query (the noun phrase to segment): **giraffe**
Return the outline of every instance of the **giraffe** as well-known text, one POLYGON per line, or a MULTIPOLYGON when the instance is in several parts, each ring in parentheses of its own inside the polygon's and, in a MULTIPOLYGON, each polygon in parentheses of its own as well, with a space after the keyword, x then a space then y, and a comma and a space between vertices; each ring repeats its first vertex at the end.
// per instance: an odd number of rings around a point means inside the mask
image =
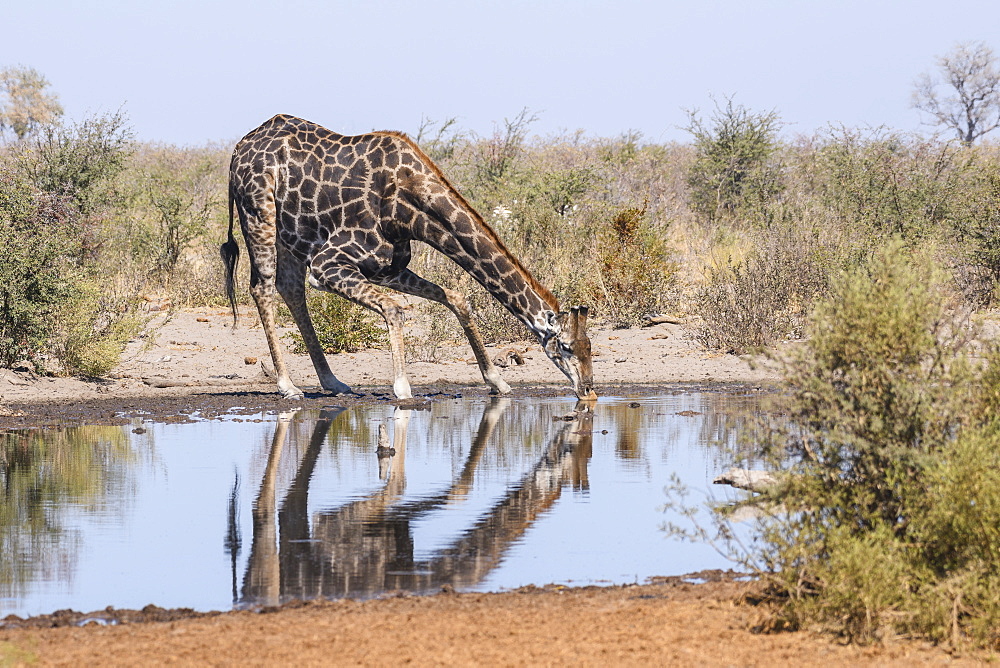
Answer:
POLYGON ((277 115, 246 135, 236 146, 230 163, 228 240, 220 248, 226 268, 226 290, 236 319, 234 277, 240 251, 232 233, 235 207, 250 260, 250 292, 255 300, 276 373, 278 390, 284 398, 297 399, 305 395, 290 379, 275 330, 273 310, 275 290, 285 300, 300 331, 323 389, 336 394, 353 392, 332 373, 317 338, 305 301, 305 284, 337 294, 380 313, 386 321, 392 357, 394 395, 401 400, 413 397, 404 369, 402 306, 376 285, 435 301, 448 307, 458 319, 470 343, 482 375, 494 395, 512 391, 487 354, 464 295, 432 283, 408 269, 412 241, 422 241, 456 262, 534 333, 549 358, 568 377, 578 398, 594 399, 591 347, 586 331, 588 308, 580 306, 561 312, 556 298, 508 251, 498 236, 450 183, 438 167, 403 133, 385 131, 346 137, 295 116, 277 115))

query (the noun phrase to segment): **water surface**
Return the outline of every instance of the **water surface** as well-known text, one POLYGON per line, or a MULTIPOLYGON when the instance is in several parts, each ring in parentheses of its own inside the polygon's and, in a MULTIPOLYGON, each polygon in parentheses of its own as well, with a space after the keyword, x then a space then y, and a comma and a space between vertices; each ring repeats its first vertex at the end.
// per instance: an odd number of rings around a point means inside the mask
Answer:
POLYGON ((663 512, 664 488, 674 474, 695 490, 708 490, 712 478, 729 465, 716 442, 733 440, 725 420, 756 401, 749 397, 707 392, 638 399, 601 398, 592 414, 565 421, 576 405, 571 399, 437 399, 425 410, 400 410, 388 405, 293 412, 178 424, 136 422, 128 427, 89 426, 1 433, 3 497, 0 503, 0 616, 39 614, 61 609, 140 608, 147 604, 211 611, 314 597, 367 597, 395 590, 432 593, 447 584, 460 591, 495 591, 536 583, 611 584, 730 566, 711 547, 669 540, 660 527, 673 517, 663 512))

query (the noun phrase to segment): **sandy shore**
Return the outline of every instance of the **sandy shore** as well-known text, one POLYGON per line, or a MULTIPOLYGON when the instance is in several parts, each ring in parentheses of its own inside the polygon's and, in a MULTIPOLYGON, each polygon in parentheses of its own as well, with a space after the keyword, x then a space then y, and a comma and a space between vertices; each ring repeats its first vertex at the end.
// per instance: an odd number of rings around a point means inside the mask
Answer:
MULTIPOLYGON (((274 385, 262 374, 261 363, 270 364, 265 338, 253 312, 243 316, 234 330, 230 313, 223 309, 190 309, 153 317, 143 335, 129 343, 121 364, 103 379, 40 376, 25 370, 0 369, 0 396, 5 403, 62 402, 89 399, 174 396, 187 394, 244 391, 268 392, 274 385)), ((779 380, 774 370, 739 357, 708 351, 686 336, 683 325, 662 324, 643 328, 618 330, 597 326, 591 328, 597 387, 624 384, 650 385, 685 382, 770 383, 779 380)), ((411 362, 407 367, 415 394, 434 392, 441 384, 479 388, 484 385, 468 345, 442 346, 439 362, 411 362)), ((391 392, 391 357, 387 349, 328 355, 333 373, 359 393, 391 392)), ((504 377, 516 392, 519 387, 546 386, 569 389, 568 383, 535 342, 524 341, 489 349, 492 357, 504 357, 511 349, 519 353, 526 363, 503 369, 504 377)), ((306 392, 321 392, 308 355, 287 355, 291 378, 306 392)), ((286 326, 280 334, 292 331, 286 326)))

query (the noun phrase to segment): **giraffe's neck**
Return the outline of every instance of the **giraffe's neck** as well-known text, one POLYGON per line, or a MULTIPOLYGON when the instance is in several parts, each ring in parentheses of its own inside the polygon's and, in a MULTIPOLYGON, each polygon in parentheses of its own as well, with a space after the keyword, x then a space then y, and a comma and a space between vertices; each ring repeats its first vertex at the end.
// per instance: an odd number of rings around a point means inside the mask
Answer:
POLYGON ((453 260, 481 284, 506 308, 540 338, 550 333, 549 314, 559 312, 559 305, 555 297, 534 278, 506 248, 494 231, 461 199, 457 202, 449 202, 447 218, 430 212, 414 229, 416 238, 427 243, 453 260))
POLYGON ((551 292, 541 285, 505 246, 497 234, 451 184, 442 172, 418 146, 403 135, 389 134, 399 152, 395 220, 410 220, 409 233, 412 238, 425 242, 449 257, 476 279, 505 307, 540 338, 545 339, 553 333, 551 314, 559 312, 559 304, 551 292))

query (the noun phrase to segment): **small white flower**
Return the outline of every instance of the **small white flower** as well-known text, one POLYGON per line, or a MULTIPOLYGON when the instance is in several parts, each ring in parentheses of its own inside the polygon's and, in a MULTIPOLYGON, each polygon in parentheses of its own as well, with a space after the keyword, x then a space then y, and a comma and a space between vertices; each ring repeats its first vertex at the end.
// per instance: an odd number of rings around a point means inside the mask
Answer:
POLYGON ((512 211, 502 205, 498 205, 492 212, 494 217, 495 218, 502 221, 507 221, 511 217, 512 211))

